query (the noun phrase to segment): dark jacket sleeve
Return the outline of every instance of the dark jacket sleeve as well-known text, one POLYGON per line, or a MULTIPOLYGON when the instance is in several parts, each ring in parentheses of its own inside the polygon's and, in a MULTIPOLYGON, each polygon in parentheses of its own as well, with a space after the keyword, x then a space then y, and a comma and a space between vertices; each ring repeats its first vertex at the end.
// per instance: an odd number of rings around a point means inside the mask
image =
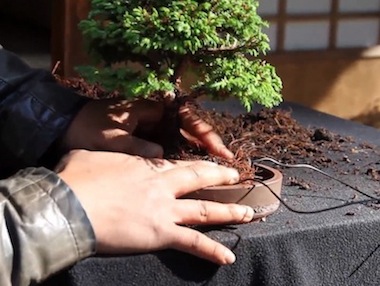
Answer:
POLYGON ((20 286, 33 285, 44 280, 51 275, 95 253, 95 235, 85 212, 72 191, 56 174, 44 168, 28 168, 5 180, 0 180, 0 234, 1 238, 0 249, 0 286, 20 286))
POLYGON ((37 69, 32 69, 11 52, 5 50, 0 48, 0 173, 7 175, 21 168, 29 166, 34 166, 57 138, 63 134, 73 118, 87 100, 72 90, 63 87, 56 83, 54 78, 49 71, 37 69))

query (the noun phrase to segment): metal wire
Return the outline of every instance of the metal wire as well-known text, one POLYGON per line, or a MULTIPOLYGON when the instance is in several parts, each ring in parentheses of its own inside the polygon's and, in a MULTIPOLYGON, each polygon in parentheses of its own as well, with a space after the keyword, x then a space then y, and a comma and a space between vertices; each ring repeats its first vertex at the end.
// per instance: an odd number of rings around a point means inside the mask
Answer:
POLYGON ((355 186, 352 185, 342 180, 331 175, 330 174, 319 169, 314 166, 306 164, 288 164, 282 163, 272 158, 266 157, 262 158, 261 158, 254 160, 253 161, 253 165, 254 164, 267 161, 283 167, 290 168, 306 168, 311 169, 324 175, 348 187, 365 196, 372 199, 376 200, 380 200, 380 198, 372 196, 362 191, 355 186))
MULTIPOLYGON (((264 181, 257 178, 243 180, 242 182, 251 181, 260 183, 268 189, 289 211, 299 214, 313 214, 320 213, 333 210, 338 209, 352 205, 359 204, 376 203, 380 203, 380 198, 372 196, 360 190, 356 187, 329 174, 313 166, 306 164, 288 164, 282 163, 272 158, 267 157, 253 160, 252 161, 252 165, 257 165, 257 163, 268 161, 280 166, 288 168, 306 168, 311 169, 324 175, 332 179, 341 183, 346 186, 363 195, 369 198, 365 200, 349 201, 343 204, 316 210, 307 211, 303 210, 299 210, 292 207, 288 204, 279 196, 273 191, 271 187, 264 182, 264 181)), ((255 186, 253 185, 243 197, 238 200, 240 203, 250 192, 254 190, 255 186)))

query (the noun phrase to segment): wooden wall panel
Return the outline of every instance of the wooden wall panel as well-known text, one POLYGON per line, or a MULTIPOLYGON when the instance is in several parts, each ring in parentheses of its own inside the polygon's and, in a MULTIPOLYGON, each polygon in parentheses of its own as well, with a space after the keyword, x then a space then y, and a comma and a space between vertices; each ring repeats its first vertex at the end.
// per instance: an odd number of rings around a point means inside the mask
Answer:
MULTIPOLYGON (((283 82, 283 96, 285 100, 292 101, 317 110, 347 119, 353 119, 369 125, 380 127, 380 47, 365 51, 361 50, 349 50, 310 52, 285 52, 281 54, 272 54, 265 59, 272 64, 276 69, 283 82)), ((183 78, 184 88, 187 89, 194 84, 197 77, 197 73, 196 69, 189 68, 187 73, 183 78)))
POLYGON ((284 84, 283 95, 286 100, 293 101, 318 110, 344 118, 351 119, 358 119, 365 123, 371 124, 371 120, 375 120, 377 115, 380 123, 380 47, 367 52, 361 51, 318 52, 304 53, 287 53, 283 55, 274 55, 268 57, 268 61, 275 66, 279 75, 282 79, 284 84), (372 116, 370 120, 366 117, 372 116))
POLYGON ((80 20, 86 18, 90 7, 90 4, 88 0, 53 0, 52 27, 52 64, 54 67, 58 61, 60 66, 57 70, 58 75, 71 76, 75 74, 74 67, 87 61, 87 56, 83 44, 81 33, 78 28, 78 24, 80 20))

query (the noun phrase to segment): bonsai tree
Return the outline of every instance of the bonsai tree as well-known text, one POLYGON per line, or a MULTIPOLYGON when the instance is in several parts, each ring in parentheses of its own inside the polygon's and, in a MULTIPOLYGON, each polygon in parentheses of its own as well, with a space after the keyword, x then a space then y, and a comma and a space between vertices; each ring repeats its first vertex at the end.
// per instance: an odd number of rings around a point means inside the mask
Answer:
POLYGON ((274 67, 259 58, 269 50, 269 39, 262 29, 268 25, 257 13, 258 0, 108 0, 91 0, 92 6, 88 19, 81 21, 80 26, 88 46, 89 52, 94 62, 93 66, 80 67, 79 71, 87 81, 99 83, 106 90, 117 90, 129 97, 148 97, 153 95, 173 99, 183 95, 182 80, 184 73, 190 66, 196 68, 199 78, 187 94, 195 96, 203 94, 216 99, 236 96, 249 112, 253 104, 258 103, 267 107, 272 107, 280 102, 282 84, 280 78, 276 75, 274 67))

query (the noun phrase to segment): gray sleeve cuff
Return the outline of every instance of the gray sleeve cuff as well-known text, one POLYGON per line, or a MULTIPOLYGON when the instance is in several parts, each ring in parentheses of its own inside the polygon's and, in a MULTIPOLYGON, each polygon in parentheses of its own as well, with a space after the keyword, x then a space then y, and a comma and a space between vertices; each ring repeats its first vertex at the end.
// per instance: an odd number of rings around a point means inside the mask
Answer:
POLYGON ((0 188, 3 195, 0 199, 1 209, 5 216, 0 218, 7 227, 0 230, 3 241, 0 251, 2 263, 0 261, 1 285, 6 285, 10 282, 16 285, 27 285, 42 281, 52 274, 74 264, 78 261, 95 253, 95 236, 91 225, 84 210, 70 188, 54 173, 44 168, 29 168, 19 172, 15 176, 0 182, 0 188))

